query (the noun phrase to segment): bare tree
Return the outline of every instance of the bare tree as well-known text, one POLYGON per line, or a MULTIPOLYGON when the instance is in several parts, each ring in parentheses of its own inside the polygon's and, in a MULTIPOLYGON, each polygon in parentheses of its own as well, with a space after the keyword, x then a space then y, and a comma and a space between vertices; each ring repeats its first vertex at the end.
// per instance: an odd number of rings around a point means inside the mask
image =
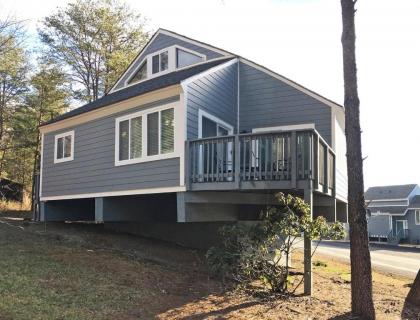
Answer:
POLYGON ((355 5, 357 0, 341 0, 342 14, 342 23, 343 27, 342 34, 343 61, 344 81, 344 90, 345 94, 344 101, 346 119, 345 124, 347 151, 348 197, 348 206, 350 230, 351 262, 351 273, 352 313, 366 319, 375 319, 375 313, 372 295, 372 279, 365 204, 364 193, 363 164, 361 142, 360 113, 360 103, 358 95, 355 44, 356 37, 355 32, 355 5))

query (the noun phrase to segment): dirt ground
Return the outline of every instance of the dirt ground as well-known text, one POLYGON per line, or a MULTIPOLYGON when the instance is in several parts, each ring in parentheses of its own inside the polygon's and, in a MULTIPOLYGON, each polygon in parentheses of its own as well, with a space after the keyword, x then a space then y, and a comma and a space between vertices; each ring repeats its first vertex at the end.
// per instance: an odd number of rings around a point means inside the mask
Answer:
MULTIPOLYGON (((104 231, 100 225, 46 224, 22 223, 20 215, 3 214, 0 220, 0 319, 222 319, 353 319, 350 314, 350 284, 349 268, 347 264, 316 254, 314 260, 314 294, 312 298, 301 296, 301 287, 295 296, 279 300, 264 301, 233 291, 225 291, 220 283, 208 277, 202 252, 184 248, 168 243, 104 231)), ((381 273, 374 272, 374 298, 378 319, 420 319, 420 311, 403 304, 412 280, 381 273)), ((297 272, 302 270, 302 257, 299 253, 293 258, 297 272)), ((296 283, 300 280, 296 275, 296 283)))

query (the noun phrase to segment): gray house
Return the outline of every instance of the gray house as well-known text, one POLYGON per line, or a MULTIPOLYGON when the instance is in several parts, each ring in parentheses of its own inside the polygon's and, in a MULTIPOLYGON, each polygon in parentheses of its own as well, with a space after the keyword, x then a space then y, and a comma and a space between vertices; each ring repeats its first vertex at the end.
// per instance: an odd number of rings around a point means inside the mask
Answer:
POLYGON ((369 237, 373 240, 386 241, 393 243, 407 242, 416 244, 420 244, 420 187, 414 183, 407 185, 401 185, 374 187, 369 188, 365 193, 365 197, 370 215, 368 222, 368 227, 369 237))
POLYGON ((164 29, 159 29, 107 94, 98 100, 75 109, 42 125, 42 157, 40 181, 41 220, 52 221, 75 220, 93 220, 111 226, 150 235, 158 234, 167 239, 179 236, 178 241, 193 234, 214 233, 213 226, 220 223, 257 219, 260 208, 276 204, 273 193, 282 191, 302 196, 313 205, 313 215, 325 215, 329 221, 347 221, 347 187, 343 107, 273 71, 232 53, 164 29))

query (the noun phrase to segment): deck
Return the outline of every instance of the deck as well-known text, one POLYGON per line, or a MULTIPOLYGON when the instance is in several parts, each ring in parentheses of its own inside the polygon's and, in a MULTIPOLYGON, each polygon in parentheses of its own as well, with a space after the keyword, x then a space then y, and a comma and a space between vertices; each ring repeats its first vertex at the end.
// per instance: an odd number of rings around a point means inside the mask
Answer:
POLYGON ((187 190, 195 191, 214 190, 253 190, 264 189, 279 190, 302 189, 307 188, 308 182, 313 182, 313 190, 331 196, 335 195, 335 153, 315 129, 311 129, 263 133, 241 134, 192 140, 186 141, 186 162, 187 190))

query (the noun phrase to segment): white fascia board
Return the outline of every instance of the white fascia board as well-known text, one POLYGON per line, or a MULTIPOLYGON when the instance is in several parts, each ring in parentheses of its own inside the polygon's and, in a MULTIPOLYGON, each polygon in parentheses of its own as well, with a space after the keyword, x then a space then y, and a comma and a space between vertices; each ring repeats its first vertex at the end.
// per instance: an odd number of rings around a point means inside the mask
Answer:
POLYGON ((128 190, 108 192, 92 193, 78 194, 70 195, 66 195, 41 197, 40 200, 43 201, 66 200, 73 199, 81 199, 101 197, 107 197, 120 196, 133 195, 150 194, 165 193, 182 192, 186 191, 185 187, 181 186, 175 187, 158 188, 144 189, 128 190))

